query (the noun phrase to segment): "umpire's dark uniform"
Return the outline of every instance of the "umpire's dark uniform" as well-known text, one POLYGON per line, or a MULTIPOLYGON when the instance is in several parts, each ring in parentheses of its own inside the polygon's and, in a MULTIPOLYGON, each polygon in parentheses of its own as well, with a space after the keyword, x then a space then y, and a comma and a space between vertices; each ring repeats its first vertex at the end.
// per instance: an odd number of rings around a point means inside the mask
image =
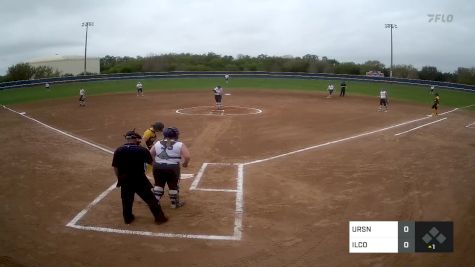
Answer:
POLYGON ((152 164, 153 160, 148 150, 140 145, 141 136, 133 131, 129 131, 125 136, 127 140, 127 143, 118 148, 114 153, 112 164, 115 170, 118 180, 117 187, 121 187, 121 193, 123 213, 124 222, 127 224, 131 223, 135 218, 132 212, 135 193, 141 197, 148 205, 155 219, 155 223, 163 223, 168 220, 165 216, 158 201, 153 194, 151 190, 153 186, 145 176, 144 163, 152 164))

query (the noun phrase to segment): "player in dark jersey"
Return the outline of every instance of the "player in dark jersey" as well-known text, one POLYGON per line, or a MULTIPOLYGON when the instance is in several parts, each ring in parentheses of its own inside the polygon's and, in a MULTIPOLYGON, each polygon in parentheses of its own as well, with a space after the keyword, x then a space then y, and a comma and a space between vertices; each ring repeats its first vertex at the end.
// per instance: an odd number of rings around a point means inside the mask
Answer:
POLYGON ((432 110, 433 108, 432 116, 437 116, 438 114, 438 107, 440 103, 440 98, 438 93, 435 93, 435 96, 433 101, 432 110))
POLYGON ((344 98, 346 91, 346 86, 347 86, 345 81, 342 81, 340 85, 340 96, 343 96, 344 98))

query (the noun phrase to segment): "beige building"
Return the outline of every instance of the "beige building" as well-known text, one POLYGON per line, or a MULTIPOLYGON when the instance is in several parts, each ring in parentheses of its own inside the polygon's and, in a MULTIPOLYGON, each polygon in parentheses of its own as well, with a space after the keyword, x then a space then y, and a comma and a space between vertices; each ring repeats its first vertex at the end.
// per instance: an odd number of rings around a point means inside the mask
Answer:
MULTIPOLYGON (((28 62, 31 66, 35 67, 42 66, 47 66, 51 67, 55 70, 58 70, 62 75, 67 74, 71 74, 76 75, 80 74, 84 72, 84 56, 61 56, 57 55, 52 57, 39 58, 33 59, 28 62)), ((87 72, 89 73, 100 74, 100 59, 96 57, 87 57, 87 72)))

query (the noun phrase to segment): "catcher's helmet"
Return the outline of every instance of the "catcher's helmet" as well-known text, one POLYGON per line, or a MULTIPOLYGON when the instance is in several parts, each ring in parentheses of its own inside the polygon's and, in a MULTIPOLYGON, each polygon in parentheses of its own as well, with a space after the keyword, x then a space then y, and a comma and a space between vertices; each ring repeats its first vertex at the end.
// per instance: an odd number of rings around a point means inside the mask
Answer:
POLYGON ((167 127, 163 132, 163 136, 166 138, 178 140, 179 134, 179 130, 175 127, 167 127))
POLYGON ((164 127, 164 124, 161 122, 157 122, 151 125, 155 131, 162 131, 164 127))

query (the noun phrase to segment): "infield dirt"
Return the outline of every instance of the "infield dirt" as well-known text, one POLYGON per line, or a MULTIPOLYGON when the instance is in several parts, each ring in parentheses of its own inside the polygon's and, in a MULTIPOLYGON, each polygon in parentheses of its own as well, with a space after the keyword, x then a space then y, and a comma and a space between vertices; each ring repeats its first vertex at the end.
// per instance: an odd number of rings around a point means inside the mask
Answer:
MULTIPOLYGON (((0 139, 2 143, 0 170, 0 265, 11 266, 475 266, 475 249, 471 242, 475 233, 475 129, 464 127, 475 121, 474 113, 461 110, 372 134, 244 166, 242 239, 238 241, 202 240, 154 237, 87 231, 66 227, 67 223, 115 182, 109 154, 60 134, 5 109, 0 109, 0 139), (454 221, 454 253, 429 254, 348 254, 348 222, 353 220, 406 221, 454 221), (443 117, 448 119, 400 136, 396 134, 443 117)), ((206 92, 146 92, 145 97, 137 97, 134 93, 88 97, 87 107, 81 108, 75 98, 11 106, 15 110, 78 137, 112 150, 123 143, 123 133, 132 129, 142 132, 157 120, 180 129, 180 139, 189 146, 192 156, 191 164, 183 173, 197 173, 203 163, 244 163, 267 158, 364 133, 424 117, 430 113, 430 106, 393 101, 388 112, 378 112, 378 98, 352 96, 327 98, 321 93, 260 90, 255 92, 234 89, 231 96, 224 97, 224 105, 262 109, 260 114, 232 116, 203 116, 177 114, 176 109, 214 105, 213 96, 206 92)), ((79 222, 83 225, 142 231, 219 235, 232 234, 235 212, 235 193, 189 191, 193 178, 181 182, 182 196, 187 203, 182 209, 170 210, 166 197, 162 204, 171 221, 161 226, 154 225, 151 214, 138 198, 133 209, 137 219, 130 227, 122 223, 119 190, 114 190, 91 209, 79 222)), ((234 171, 216 166, 203 176, 203 187, 235 188, 234 171)), ((450 110, 442 107, 442 113, 450 110)))

